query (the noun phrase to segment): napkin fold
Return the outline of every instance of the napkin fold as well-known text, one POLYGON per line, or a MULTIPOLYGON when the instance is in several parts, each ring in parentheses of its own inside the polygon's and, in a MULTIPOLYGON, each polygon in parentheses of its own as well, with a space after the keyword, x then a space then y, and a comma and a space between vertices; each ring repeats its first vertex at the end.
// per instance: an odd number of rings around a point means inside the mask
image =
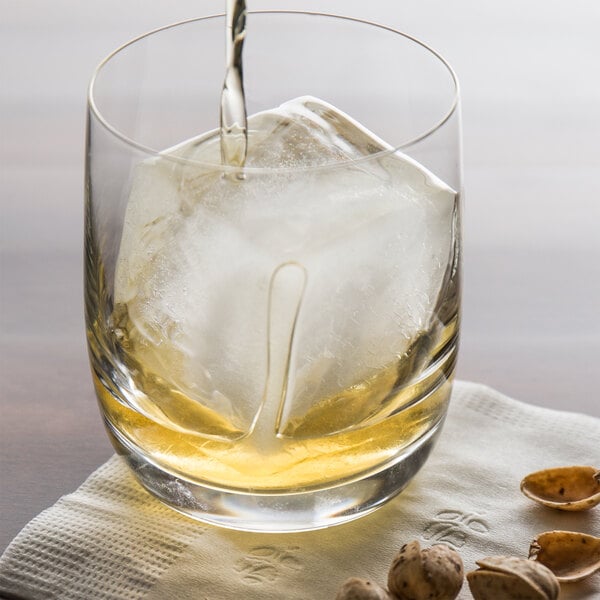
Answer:
MULTIPOLYGON (((319 531, 291 534, 260 534, 230 531, 198 523, 169 509, 148 495, 137 483, 117 456, 112 457, 78 488, 32 520, 13 541, 0 559, 0 597, 23 600, 224 600, 240 598, 247 600, 333 600, 340 584, 349 576, 371 578, 385 585, 390 560, 403 543, 417 538, 423 546, 444 542, 460 551, 467 571, 474 569, 476 559, 498 554, 527 556, 530 541, 540 532, 556 529, 580 531, 600 536, 600 509, 574 514, 539 507, 520 494, 519 483, 525 474, 539 469, 572 464, 600 464, 600 420, 589 416, 551 410, 521 403, 487 387, 472 383, 456 382, 443 434, 426 465, 401 495, 377 511, 354 522, 319 531)), ((600 573, 585 581, 561 587, 561 600, 591 600, 600 598, 600 573)), ((466 581, 458 598, 465 600, 471 598, 466 581)))

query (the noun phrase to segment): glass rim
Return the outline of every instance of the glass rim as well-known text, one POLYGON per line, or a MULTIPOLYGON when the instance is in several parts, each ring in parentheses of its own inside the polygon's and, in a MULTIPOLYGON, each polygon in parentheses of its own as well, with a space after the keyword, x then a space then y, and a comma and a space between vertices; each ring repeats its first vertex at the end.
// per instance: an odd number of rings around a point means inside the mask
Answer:
MULTIPOLYGON (((344 165, 362 163, 391 155, 410 147, 429 137, 442 127, 458 109, 460 97, 460 88, 458 78, 453 68, 443 56, 429 45, 415 37, 389 26, 364 19, 332 13, 326 13, 317 11, 277 10, 262 10, 248 11, 247 15, 295 15, 338 19, 370 26, 398 35, 420 46, 440 61, 450 76, 454 88, 450 106, 443 116, 428 129, 405 142, 381 151, 358 158, 351 158, 324 164, 294 167, 261 167, 225 165, 221 163, 210 163, 174 155, 171 151, 186 140, 181 141, 167 149, 158 150, 133 139, 111 124, 104 116, 95 102, 94 89, 98 76, 104 67, 124 49, 152 35, 191 23, 225 18, 225 13, 219 13, 186 19, 152 29, 133 38, 111 51, 94 69, 87 91, 87 104, 90 111, 101 125, 111 134, 129 146, 150 156, 165 158, 182 163, 214 168, 218 166, 223 172, 248 173, 275 172, 282 173, 288 171, 295 172, 337 168, 344 165)), ((210 132, 201 132, 201 136, 210 132)), ((225 60, 222 67, 225 71, 225 60)))

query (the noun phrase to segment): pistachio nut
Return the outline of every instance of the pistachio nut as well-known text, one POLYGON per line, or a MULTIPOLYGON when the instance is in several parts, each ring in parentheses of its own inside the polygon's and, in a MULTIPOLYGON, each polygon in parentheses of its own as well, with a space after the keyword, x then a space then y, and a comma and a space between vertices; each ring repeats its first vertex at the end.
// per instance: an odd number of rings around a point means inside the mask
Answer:
POLYGON ((346 580, 338 590, 335 600, 393 600, 387 591, 376 583, 370 580, 353 577, 346 580))
POLYGON ((501 556, 489 557, 476 562, 480 568, 467 574, 468 585, 475 600, 557 600, 560 588, 558 581, 552 572, 542 564, 524 558, 501 556))
POLYGON ((438 544, 421 550, 419 542, 415 540, 403 546, 394 558, 388 574, 388 589, 400 600, 455 600, 462 586, 464 575, 462 561, 459 554, 454 550, 443 544, 438 544))

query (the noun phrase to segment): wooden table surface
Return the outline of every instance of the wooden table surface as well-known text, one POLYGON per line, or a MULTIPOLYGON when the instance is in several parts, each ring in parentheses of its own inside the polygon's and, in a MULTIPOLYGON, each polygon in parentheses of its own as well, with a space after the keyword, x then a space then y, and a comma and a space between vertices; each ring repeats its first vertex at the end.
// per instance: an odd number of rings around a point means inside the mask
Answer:
MULTIPOLYGON (((505 0, 501 2, 393 0, 288 0, 284 7, 342 13, 387 23, 425 40, 447 57, 460 76, 463 98, 465 187, 466 191, 464 321, 458 377, 486 383, 520 400, 552 408, 582 412, 599 417, 600 295, 600 40, 600 4, 595 1, 505 0)), ((96 408, 87 364, 82 307, 82 200, 85 91, 93 66, 113 48, 137 34, 168 22, 220 11, 222 2, 190 0, 105 0, 95 3, 36 0, 0 0, 0 196, 1 207, 0 356, 0 552, 30 519, 73 488, 112 454, 96 408)), ((282 3, 248 0, 249 8, 275 8, 282 3)))

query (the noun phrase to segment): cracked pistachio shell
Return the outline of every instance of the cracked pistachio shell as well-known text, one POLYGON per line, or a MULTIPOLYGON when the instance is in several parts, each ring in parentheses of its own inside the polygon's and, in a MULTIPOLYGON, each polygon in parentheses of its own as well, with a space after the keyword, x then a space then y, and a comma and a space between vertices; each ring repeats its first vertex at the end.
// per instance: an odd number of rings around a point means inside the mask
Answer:
POLYGON ((454 600, 462 587, 464 575, 462 560, 456 551, 443 544, 438 544, 421 550, 419 543, 415 540, 403 546, 395 557, 390 568, 388 576, 388 589, 400 600, 454 600))
POLYGON ((600 570, 600 538, 582 533, 563 531, 550 531, 541 534, 530 544, 529 557, 549 568, 560 582, 573 582, 582 580, 600 570))
POLYGON ((376 583, 366 579, 356 578, 349 578, 341 585, 334 600, 393 600, 387 591, 376 583))
POLYGON ((545 596, 539 590, 531 588, 529 584, 515 576, 495 571, 490 571, 483 569, 478 569, 467 574, 467 581, 472 595, 475 600, 547 600, 547 596, 545 596))
POLYGON ((477 600, 557 600, 560 588, 558 581, 552 572, 542 564, 519 557, 496 556, 484 558, 476 563, 481 568, 467 574, 467 580, 473 596, 477 600))
POLYGON ((529 498, 548 507, 569 511, 580 511, 592 508, 600 503, 600 471, 591 466, 569 466, 547 469, 529 474, 521 482, 521 491, 529 498))

